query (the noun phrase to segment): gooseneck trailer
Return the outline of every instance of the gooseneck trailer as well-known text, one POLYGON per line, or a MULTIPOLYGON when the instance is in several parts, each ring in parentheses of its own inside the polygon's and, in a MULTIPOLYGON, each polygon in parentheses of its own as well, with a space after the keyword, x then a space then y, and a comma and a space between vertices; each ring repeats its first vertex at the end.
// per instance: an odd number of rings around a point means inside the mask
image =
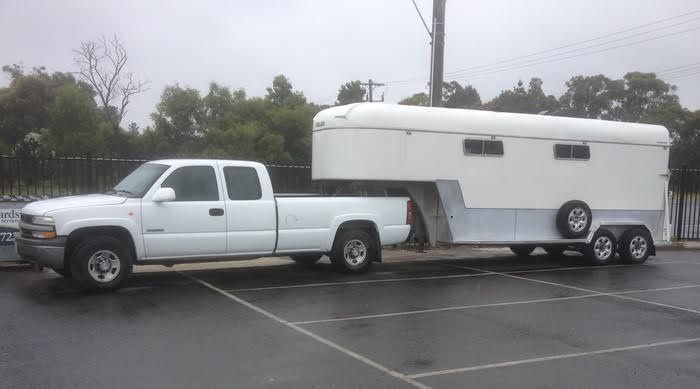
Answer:
POLYGON ((668 243, 671 229, 668 220, 668 164, 670 141, 668 130, 664 126, 588 119, 456 109, 420 107, 385 104, 360 103, 329 108, 317 114, 313 123, 312 179, 321 183, 325 191, 340 193, 346 190, 409 194, 417 209, 416 238, 432 243, 509 245, 517 254, 529 254, 537 245, 554 254, 569 249, 582 251, 596 263, 607 263, 617 252, 627 261, 642 262, 655 253, 656 245, 668 243))

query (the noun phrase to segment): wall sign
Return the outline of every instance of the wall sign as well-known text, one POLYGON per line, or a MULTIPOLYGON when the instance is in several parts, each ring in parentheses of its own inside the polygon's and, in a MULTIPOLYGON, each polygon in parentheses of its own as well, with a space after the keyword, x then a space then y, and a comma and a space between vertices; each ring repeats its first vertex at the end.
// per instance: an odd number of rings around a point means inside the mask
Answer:
POLYGON ((15 247, 15 237, 19 230, 20 210, 26 203, 22 202, 0 202, 0 261, 17 260, 18 258, 15 247))

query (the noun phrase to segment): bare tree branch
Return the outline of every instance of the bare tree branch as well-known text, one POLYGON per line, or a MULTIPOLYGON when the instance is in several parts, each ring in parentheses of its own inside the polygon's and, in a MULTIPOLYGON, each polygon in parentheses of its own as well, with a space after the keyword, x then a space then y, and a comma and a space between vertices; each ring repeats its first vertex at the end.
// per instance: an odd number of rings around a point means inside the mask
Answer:
POLYGON ((74 60, 79 69, 78 75, 84 81, 91 85, 97 95, 102 109, 116 130, 125 116, 131 97, 148 89, 149 81, 135 80, 134 73, 125 71, 128 60, 128 56, 122 41, 116 35, 110 38, 103 36, 96 41, 89 41, 81 42, 80 48, 74 51, 74 60))

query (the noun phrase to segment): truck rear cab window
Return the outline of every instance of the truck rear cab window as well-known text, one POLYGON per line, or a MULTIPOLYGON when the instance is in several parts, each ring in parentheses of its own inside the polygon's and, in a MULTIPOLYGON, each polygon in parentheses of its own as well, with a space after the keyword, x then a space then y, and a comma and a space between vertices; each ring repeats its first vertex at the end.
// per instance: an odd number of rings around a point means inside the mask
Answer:
POLYGON ((580 160, 590 160, 590 149, 588 145, 559 144, 555 144, 554 149, 554 153, 555 159, 580 160))
POLYGON ((187 166, 176 169, 162 182, 161 187, 167 187, 171 188, 175 191, 176 197, 175 201, 219 201, 219 195, 217 181, 214 168, 210 166, 187 166))
POLYGON ((465 155, 479 155, 483 156, 487 155, 498 156, 502 156, 504 153, 503 145, 502 141, 498 140, 467 139, 464 139, 464 151, 465 155))
POLYGON ((233 166, 227 166, 223 168, 229 199, 232 200, 259 200, 262 196, 261 187, 257 171, 253 167, 233 166))

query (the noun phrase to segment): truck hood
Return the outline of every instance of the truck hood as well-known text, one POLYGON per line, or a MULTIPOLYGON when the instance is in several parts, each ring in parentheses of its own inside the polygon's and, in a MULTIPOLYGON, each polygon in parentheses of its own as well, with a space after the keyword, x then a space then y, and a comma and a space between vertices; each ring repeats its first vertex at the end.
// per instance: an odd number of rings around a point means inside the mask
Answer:
POLYGON ((89 195, 83 195, 63 197, 52 199, 33 202, 26 205, 22 211, 28 214, 35 215, 43 215, 51 211, 62 209, 110 205, 116 205, 124 203, 128 198, 118 196, 99 194, 91 194, 89 195))

